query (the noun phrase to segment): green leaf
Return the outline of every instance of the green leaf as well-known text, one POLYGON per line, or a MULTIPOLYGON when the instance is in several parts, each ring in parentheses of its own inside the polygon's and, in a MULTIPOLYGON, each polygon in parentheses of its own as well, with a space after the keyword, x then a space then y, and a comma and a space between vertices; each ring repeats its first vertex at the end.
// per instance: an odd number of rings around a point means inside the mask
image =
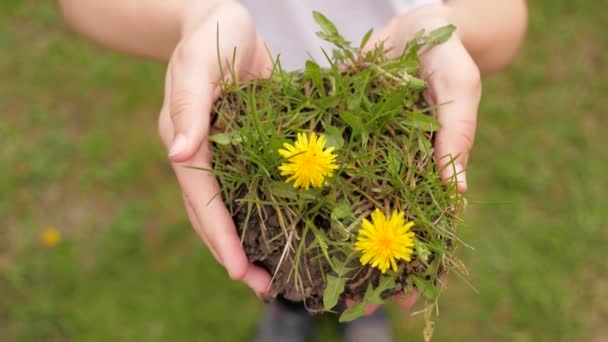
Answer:
POLYGON ((383 304, 383 300, 380 298, 380 294, 377 294, 371 283, 368 283, 368 286, 364 295, 362 302, 366 304, 367 305, 379 305, 383 304))
POLYGON ((362 132, 363 132, 364 128, 365 128, 362 121, 360 117, 350 112, 342 111, 339 114, 340 118, 349 126, 350 126, 353 132, 353 134, 358 134, 362 132))
POLYGON ((353 305, 345 310, 342 314, 339 319, 339 322, 343 323, 352 321, 365 315, 365 306, 366 305, 361 302, 353 305))
POLYGON ((344 146, 343 131, 342 129, 334 126, 329 125, 325 127, 325 131, 326 141, 328 147, 334 147, 336 151, 337 150, 338 150, 344 146))
POLYGON ((327 285, 324 291, 323 298, 324 310, 330 310, 337 304, 341 294, 343 293, 345 286, 345 279, 342 277, 336 277, 331 275, 327 275, 327 285))
POLYGON ((322 97, 326 96, 324 87, 321 75, 321 70, 320 66, 311 60, 307 60, 305 64, 305 72, 310 78, 313 84, 321 96, 322 97))
POLYGON ((352 95, 348 95, 346 100, 347 104, 347 108, 352 111, 353 110, 360 110, 362 101, 366 98, 366 94, 371 76, 371 72, 369 70, 360 72, 357 76, 353 78, 352 88, 354 89, 352 95))
POLYGON ((400 158, 392 149, 388 151, 387 162, 388 169, 391 175, 395 176, 399 176, 402 164, 401 158, 400 158))
POLYGON ((414 275, 409 275, 417 289, 420 294, 427 299, 433 301, 437 299, 438 295, 438 291, 436 287, 429 281, 414 275))
POLYGON ((354 60, 354 54, 348 49, 344 49, 344 53, 347 58, 351 60, 354 60))
POLYGON ((217 144, 222 145, 237 144, 242 142, 243 141, 242 137, 235 132, 230 132, 226 133, 219 133, 212 135, 208 137, 208 140, 217 144))
POLYGON ((345 276, 346 275, 350 272, 356 268, 353 267, 348 267, 347 264, 352 260, 352 256, 348 258, 344 261, 340 261, 336 256, 332 257, 333 270, 341 277, 345 276))
POLYGON ((297 199, 298 197, 298 190, 291 185, 282 181, 273 181, 270 185, 270 189, 272 194, 278 197, 282 198, 297 199))
POLYGON ((441 44, 448 40, 456 29, 455 25, 447 25, 436 29, 430 32, 426 37, 426 43, 432 45, 441 44))
POLYGON ((438 270, 440 263, 440 259, 442 258, 436 258, 425 268, 424 272, 420 275, 424 277, 430 276, 428 277, 435 278, 437 275, 438 270))
POLYGON ((346 322, 351 321, 360 317, 366 314, 364 310, 366 306, 371 305, 380 305, 384 303, 384 300, 381 299, 381 295, 384 291, 395 288, 395 280, 394 276, 382 276, 379 283, 376 288, 372 288, 370 283, 361 302, 355 304, 343 312, 339 319, 340 322, 346 322))
MULTIPOLYGON (((351 59, 353 58, 352 49, 349 42, 344 37, 340 35, 336 27, 329 19, 319 12, 313 10, 313 18, 321 28, 322 31, 316 33, 318 37, 335 45, 342 50, 344 54, 351 59)), ((334 55, 336 53, 341 54, 339 51, 334 51, 334 55)))
POLYGON ((421 152, 422 152, 427 155, 431 154, 432 150, 431 142, 426 138, 426 137, 422 136, 418 139, 418 146, 421 152))
POLYGON ((347 108, 350 110, 354 110, 360 108, 362 99, 362 96, 359 94, 352 94, 354 95, 348 97, 346 101, 347 103, 347 108))
POLYGON ((402 123, 406 125, 427 131, 433 132, 438 130, 440 127, 439 121, 434 117, 430 115, 424 114, 418 111, 408 112, 405 115, 405 119, 402 123))
POLYGON ((415 238, 414 243, 416 254, 420 260, 421 260, 426 264, 431 254, 431 253, 428 248, 425 244, 416 239, 415 238))
POLYGON ((270 138, 269 142, 269 146, 271 150, 276 152, 283 147, 284 139, 276 135, 272 135, 270 138))
POLYGON ((392 94, 388 95, 383 99, 372 107, 372 111, 373 115, 372 120, 368 119, 368 124, 373 125, 379 128, 383 127, 385 124, 393 121, 393 118, 401 112, 403 108, 403 94, 399 92, 393 92, 392 94))
POLYGON ((317 188, 310 188, 306 190, 300 192, 302 199, 309 200, 314 200, 319 199, 319 198, 321 195, 321 189, 317 188))
POLYGON ((336 204, 331 213, 331 219, 335 221, 339 221, 345 218, 352 217, 353 215, 350 205, 345 201, 340 201, 340 202, 336 204))
POLYGON ((231 138, 229 134, 227 133, 218 133, 208 137, 208 140, 217 144, 222 145, 229 145, 231 142, 231 138))
POLYGON ((360 45, 360 49, 364 49, 363 48, 367 43, 371 37, 373 32, 373 29, 370 29, 364 36, 362 40, 360 45))
POLYGON ((420 91, 425 89, 426 87, 426 82, 423 80, 413 76, 408 73, 404 71, 404 72, 400 73, 401 76, 403 81, 402 80, 402 85, 411 89, 420 91))
POLYGON ((384 276, 380 278, 378 286, 371 291, 369 286, 364 297, 363 302, 367 304, 374 304, 379 305, 384 303, 384 301, 381 297, 382 293, 387 290, 395 288, 395 276, 384 276))
POLYGON ((419 44, 420 41, 424 39, 425 35, 425 31, 423 28, 415 33, 408 43, 419 44))
POLYGON ((393 276, 382 276, 377 287, 373 288, 371 283, 369 283, 363 298, 362 301, 365 305, 380 305, 384 303, 384 301, 381 297, 382 293, 387 290, 391 289, 395 287, 395 280, 393 276))
POLYGON ((328 108, 335 107, 341 103, 342 101, 342 96, 340 95, 333 95, 331 96, 327 96, 321 99, 316 100, 315 103, 317 107, 325 110, 328 108))
POLYGON ((351 233, 342 222, 332 220, 331 223, 331 228, 328 233, 330 238, 334 241, 339 242, 344 242, 349 241, 352 234, 351 233))
POLYGON ((336 34, 339 32, 338 31, 335 25, 326 17, 321 13, 317 11, 313 11, 313 17, 315 21, 322 29, 324 31, 328 33, 336 34))

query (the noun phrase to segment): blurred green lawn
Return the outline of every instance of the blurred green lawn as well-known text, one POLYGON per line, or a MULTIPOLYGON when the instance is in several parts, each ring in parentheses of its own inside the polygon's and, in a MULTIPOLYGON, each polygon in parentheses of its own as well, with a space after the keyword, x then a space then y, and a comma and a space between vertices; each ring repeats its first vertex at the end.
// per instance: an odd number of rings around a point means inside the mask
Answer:
MULTIPOLYGON (((4 0, 0 1, 0 253, 0 341, 107 340, 218 341, 243 341, 253 335, 262 306, 244 285, 231 282, 189 227, 174 179, 156 134, 156 116, 161 100, 163 66, 135 60, 97 48, 68 32, 51 1, 4 0), (44 247, 39 237, 46 226, 61 230, 63 241, 55 248, 44 247)), ((486 80, 475 151, 471 159, 469 204, 461 234, 476 250, 460 249, 460 254, 469 266, 471 283, 479 290, 478 295, 457 278, 452 278, 441 302, 435 341, 608 341, 608 222, 608 172, 608 97, 608 32, 606 28, 605 1, 530 0, 530 32, 525 47, 511 69, 486 80)), ((392 310, 395 329, 402 340, 421 340, 422 319, 392 310)), ((324 340, 336 339, 329 322, 322 322, 324 340)))

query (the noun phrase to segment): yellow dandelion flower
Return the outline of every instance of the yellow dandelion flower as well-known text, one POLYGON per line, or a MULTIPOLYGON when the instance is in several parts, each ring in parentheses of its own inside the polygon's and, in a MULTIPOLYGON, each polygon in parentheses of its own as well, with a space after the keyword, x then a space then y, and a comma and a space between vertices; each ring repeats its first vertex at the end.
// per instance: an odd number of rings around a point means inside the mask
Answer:
POLYGON ((410 230, 414 223, 405 221, 404 213, 396 210, 387 218, 378 208, 371 215, 372 222, 363 219, 362 226, 359 230, 359 234, 354 249, 362 253, 360 260, 362 265, 372 264, 370 265, 379 269, 383 274, 390 268, 397 272, 397 261, 400 260, 410 261, 413 250, 415 233, 410 230))
POLYGON ((279 149, 279 154, 287 160, 278 167, 282 175, 287 176, 286 183, 294 182, 293 186, 307 189, 311 186, 319 188, 323 186, 327 177, 332 177, 334 170, 338 168, 335 162, 337 156, 334 152, 334 147, 325 148, 326 140, 325 136, 321 135, 317 136, 313 131, 308 139, 305 133, 298 133, 296 141, 294 145, 286 143, 283 145, 284 149, 279 149))
POLYGON ((54 227, 48 227, 43 230, 41 237, 43 244, 49 247, 53 247, 59 244, 61 240, 61 235, 59 231, 54 227))

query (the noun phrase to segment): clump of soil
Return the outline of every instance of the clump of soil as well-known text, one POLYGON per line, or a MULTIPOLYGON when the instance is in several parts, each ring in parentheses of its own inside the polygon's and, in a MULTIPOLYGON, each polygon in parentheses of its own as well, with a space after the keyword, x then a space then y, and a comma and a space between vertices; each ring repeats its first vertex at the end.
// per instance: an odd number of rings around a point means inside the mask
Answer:
MULTIPOLYGON (((227 203, 243 242, 243 246, 250 261, 266 269, 273 277, 270 294, 273 298, 279 296, 294 302, 303 302, 310 312, 323 311, 323 294, 327 285, 325 274, 332 274, 332 269, 323 261, 312 234, 307 234, 303 239, 304 223, 295 224, 288 233, 281 227, 278 215, 288 216, 284 208, 260 203, 254 211, 242 201, 251 195, 251 184, 243 184, 228 197, 227 203), (302 240, 302 254, 296 258, 296 242, 302 240)), ((438 212, 427 211, 428 220, 436 223, 445 230, 434 236, 427 231, 417 231, 418 239, 422 241, 439 239, 446 251, 451 251, 454 245, 454 230, 457 216, 461 208, 457 196, 449 186, 435 182, 433 186, 416 191, 416 207, 433 206, 433 200, 440 192, 444 197, 451 192, 454 199, 438 212)), ((432 148, 424 151, 418 146, 404 150, 405 159, 413 168, 406 176, 413 188, 428 181, 426 172, 430 170, 436 177, 438 173, 434 166, 432 148)), ((416 256, 410 263, 401 263, 401 269, 395 280, 395 287, 382 293, 382 297, 386 298, 402 291, 408 286, 417 286, 407 279, 409 274, 422 274, 442 256, 432 253, 424 263, 416 256)), ((378 269, 368 267, 363 271, 353 271, 346 275, 350 277, 341 298, 361 299, 369 284, 376 287, 382 274, 378 269)), ((235 92, 225 95, 217 105, 218 113, 233 113, 231 127, 239 123, 239 118, 247 117, 246 105, 240 104, 235 92)), ((297 86, 306 98, 317 99, 315 86, 301 74, 294 74, 297 86)), ((440 262, 431 273, 424 275, 424 279, 437 287, 440 276, 447 270, 440 262)), ((315 217, 315 225, 326 232, 332 231, 331 218, 321 213, 315 217)), ((429 107, 419 98, 408 107, 401 105, 400 112, 408 112, 429 107)), ((267 85, 249 84, 239 88, 244 93, 263 92, 267 85)), ((434 130, 419 129, 419 137, 432 146, 434 139, 434 130)), ((274 200, 271 191, 257 190, 255 197, 261 202, 274 200)), ((349 174, 341 174, 345 181, 362 185, 366 183, 349 174)), ((278 87, 268 99, 282 99, 285 95, 285 90, 278 87)), ((271 106, 281 115, 290 109, 279 102, 271 106)), ((345 141, 349 141, 352 130, 345 124, 342 137, 345 141)), ((370 82, 369 89, 380 89, 383 78, 370 82)), ((338 112, 344 105, 341 100, 334 107, 326 108, 327 112, 338 112)), ((237 145, 228 145, 235 155, 241 155, 244 151, 237 145)), ((349 266, 356 270, 361 268, 358 259, 349 261, 349 266)), ((397 129, 385 134, 397 139, 401 132, 397 129)), ((369 101, 383 101, 380 97, 370 92, 369 101)), ((219 122, 215 127, 224 132, 231 132, 219 122)), ((331 91, 329 81, 323 83, 326 93, 331 91)), ((336 252, 337 258, 344 262, 346 255, 336 252)), ((328 196, 329 191, 323 190, 319 196, 328 196)), ((362 209, 370 207, 369 203, 363 202, 362 209)), ((263 101, 258 101, 257 106, 264 107, 263 101)), ((339 194, 335 200, 349 195, 339 194)), ((410 212, 417 208, 410 204, 410 212)), ((321 129, 322 125, 317 125, 314 129, 321 129)), ((412 219, 416 219, 415 215, 407 215, 412 219)), ((225 144, 220 153, 225 153, 225 144)), ((381 198, 385 203, 388 198, 381 198)))
MULTIPOLYGON (((293 264, 291 262, 294 258, 293 252, 288 252, 287 262, 281 262, 284 249, 288 242, 286 238, 282 237, 269 241, 268 236, 279 236, 281 232, 277 217, 272 208, 267 206, 263 208, 266 220, 263 225, 258 217, 253 217, 244 228, 247 213, 242 209, 237 211, 233 217, 239 233, 244 233, 243 247, 250 261, 266 269, 273 277, 270 292, 271 297, 281 296, 285 299, 295 302, 303 302, 306 308, 311 312, 318 312, 323 311, 323 293, 327 285, 322 275, 332 272, 327 264, 315 262, 318 256, 313 253, 307 253, 301 259, 298 271, 302 280, 301 288, 297 288, 292 281, 293 264)), ((356 276, 343 292, 342 299, 349 298, 356 300, 361 300, 369 283, 377 287, 381 274, 378 269, 368 268, 366 272, 356 276)), ((397 278, 395 287, 382 293, 384 298, 390 297, 402 291, 408 285, 407 274, 412 273, 420 273, 425 270, 425 266, 418 260, 414 260, 408 264, 397 278)), ((304 244, 305 249, 310 243, 312 238, 308 237, 308 243, 304 244)), ((443 269, 438 271, 438 278, 444 271, 443 269)), ((356 265, 356 260, 351 263, 356 265)))
MULTIPOLYGON (((330 310, 336 304, 335 297, 374 301, 415 288, 430 300, 435 300, 441 287, 441 275, 454 268, 455 226, 464 201, 457 193, 455 180, 441 180, 433 155, 434 134, 440 128, 433 109, 421 97, 426 82, 417 78, 419 50, 447 39, 452 29, 417 36, 397 59, 387 59, 381 46, 365 54, 358 48, 353 48, 324 19, 320 22, 324 37, 339 48, 332 54, 331 67, 324 69, 310 60, 302 71, 288 72, 281 69, 278 61, 269 79, 252 81, 244 84, 222 83, 222 95, 214 107, 213 135, 209 138, 213 143, 214 174, 221 184, 222 196, 233 216, 249 260, 263 267, 273 276, 270 290, 272 297, 281 296, 291 301, 303 302, 311 312, 330 310), (368 218, 375 208, 387 214, 395 210, 404 213, 406 221, 414 221, 415 245, 411 261, 398 261, 398 270, 381 273, 377 268, 361 264, 354 245, 362 220, 368 218), (278 170, 284 161, 277 151, 301 132, 314 132, 327 138, 327 144, 335 149, 339 167, 321 188, 297 189, 278 170), (331 279, 335 292, 328 291, 331 279)), ((448 158, 447 167, 453 167, 453 159, 448 158)))
MULTIPOLYGON (((233 217, 239 233, 244 233, 243 247, 250 261, 266 269, 273 277, 270 294, 272 297, 281 296, 286 299, 296 302, 305 302, 307 308, 317 311, 322 309, 322 295, 326 285, 322 275, 331 271, 328 266, 314 262, 314 256, 309 253, 305 254, 300 260, 298 271, 302 283, 298 289, 291 279, 293 270, 294 251, 288 251, 284 257, 283 252, 288 242, 287 238, 281 236, 282 232, 276 214, 270 206, 263 206, 262 210, 266 219, 263 225, 259 217, 253 217, 248 223, 247 227, 244 226, 246 219, 246 211, 242 209, 236 212, 233 217), (268 238, 279 236, 273 240, 268 238), (283 257, 284 261, 280 262, 283 257)), ((312 240, 309 235, 304 245, 305 250, 312 240)))

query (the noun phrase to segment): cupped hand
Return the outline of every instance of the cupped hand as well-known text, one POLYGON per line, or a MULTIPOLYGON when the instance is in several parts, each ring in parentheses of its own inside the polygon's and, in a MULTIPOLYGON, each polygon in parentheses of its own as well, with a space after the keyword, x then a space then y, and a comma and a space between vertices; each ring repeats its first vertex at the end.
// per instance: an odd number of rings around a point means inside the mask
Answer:
MULTIPOLYGON (((428 103, 437 106, 438 117, 441 127, 437 134, 434 148, 437 165, 443 179, 449 179, 455 175, 458 183, 458 191, 462 193, 467 190, 466 167, 475 136, 477 113, 481 95, 481 81, 480 70, 460 39, 457 30, 449 40, 421 53, 420 58, 421 68, 419 76, 428 82, 424 96, 428 103), (453 166, 449 161, 454 160, 453 166)), ((444 6, 427 6, 393 18, 383 30, 372 37, 367 46, 372 47, 383 41, 389 55, 396 56, 402 52, 405 45, 415 33, 423 29, 428 33, 432 30, 449 24, 449 9, 444 6)))
MULTIPOLYGON (((429 104, 437 106, 438 117, 441 127, 437 134, 434 147, 437 166, 444 180, 456 177, 458 191, 462 193, 467 190, 466 167, 475 136, 477 112, 481 95, 481 79, 480 70, 464 46, 457 32, 446 42, 423 51, 420 56, 421 67, 419 76, 427 81, 428 86, 423 95, 429 104), (453 166, 449 161, 454 160, 453 166)), ((449 24, 447 8, 442 6, 428 6, 393 18, 383 30, 373 35, 365 47, 370 50, 382 42, 390 57, 395 57, 402 52, 407 42, 418 32, 424 29, 427 33, 433 30, 449 24)), ((408 297, 398 296, 394 298, 403 309, 410 309, 418 298, 418 293, 414 292, 408 297)), ((372 305, 365 308, 367 314, 374 312, 379 306, 372 305)))
POLYGON ((249 263, 242 247, 232 218, 219 195, 219 185, 213 175, 207 172, 187 168, 186 166, 194 166, 211 169, 212 161, 209 141, 210 121, 212 107, 220 92, 218 82, 222 76, 230 76, 230 68, 234 67, 234 74, 241 80, 267 76, 273 67, 263 41, 256 31, 250 14, 240 4, 229 2, 218 5, 212 11, 198 17, 194 10, 184 21, 181 40, 175 49, 169 62, 166 75, 164 100, 159 119, 159 133, 168 150, 169 157, 181 189, 187 213, 193 227, 220 264, 224 266, 232 279, 244 281, 259 296, 266 293, 270 280, 269 273, 249 263))

